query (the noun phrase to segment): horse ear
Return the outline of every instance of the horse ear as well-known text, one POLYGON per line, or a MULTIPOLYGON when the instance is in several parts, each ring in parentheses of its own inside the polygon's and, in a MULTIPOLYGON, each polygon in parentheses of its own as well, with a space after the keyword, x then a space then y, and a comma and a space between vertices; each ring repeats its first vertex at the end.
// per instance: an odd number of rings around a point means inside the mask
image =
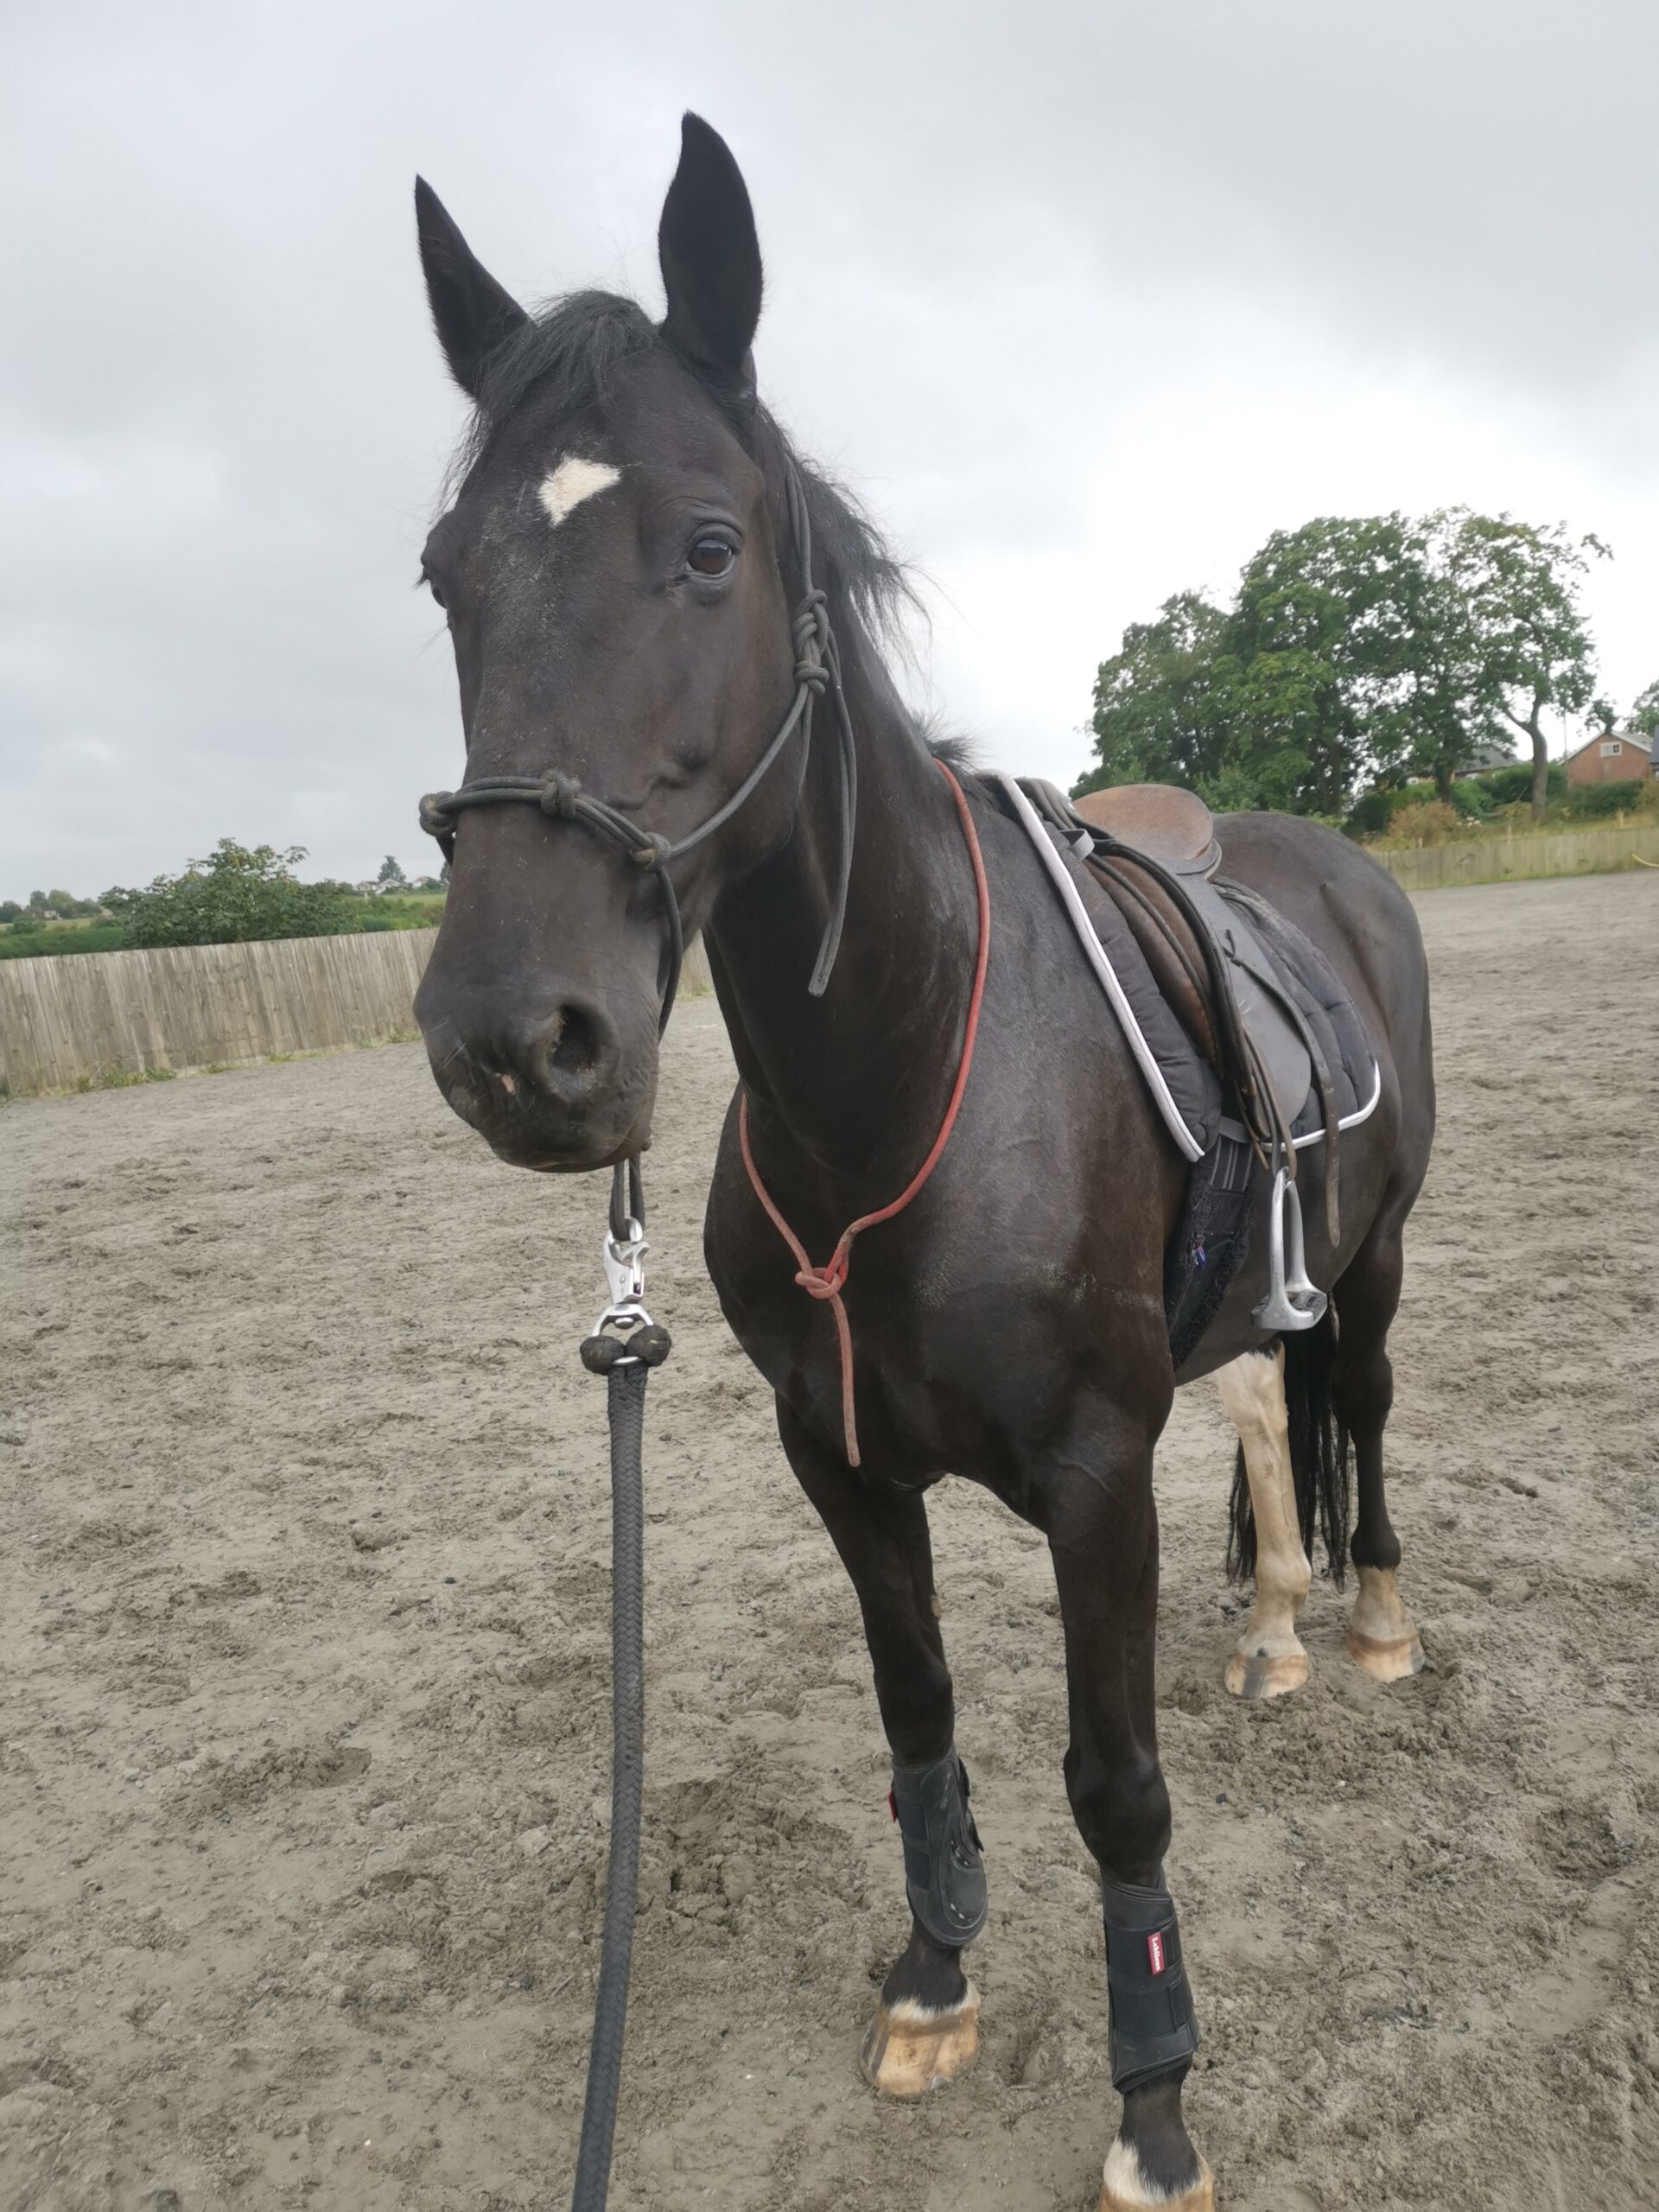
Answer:
POLYGON ((749 195, 735 161, 721 137, 694 112, 683 117, 681 158, 666 197, 659 226, 659 262, 668 302, 663 335, 691 365, 747 394, 753 392, 754 379, 750 349, 760 315, 763 269, 749 195))
POLYGON ((490 356, 531 321, 525 312, 473 255, 461 232, 429 186, 417 176, 415 196, 420 254, 435 330, 455 380, 470 397, 477 397, 485 366, 490 356))

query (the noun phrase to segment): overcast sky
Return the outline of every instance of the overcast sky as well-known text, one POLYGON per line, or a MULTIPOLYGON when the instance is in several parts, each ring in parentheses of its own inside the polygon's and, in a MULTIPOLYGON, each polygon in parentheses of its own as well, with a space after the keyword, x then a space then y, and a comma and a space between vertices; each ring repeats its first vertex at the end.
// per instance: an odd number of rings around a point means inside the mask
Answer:
POLYGON ((723 131, 747 175, 767 260, 767 304, 756 353, 764 392, 807 448, 848 475, 931 581, 931 634, 911 689, 1007 766, 1068 779, 1082 769, 1093 670, 1131 621, 1189 585, 1224 594, 1267 533, 1315 515, 1466 503, 1602 534, 1616 550, 1589 594, 1606 689, 1621 706, 1659 672, 1659 9, 1649 0, 1077 0, 1077 5, 712 0, 663 8, 563 0, 106 6, 9 8, 0 38, 0 896, 143 881, 230 836, 310 849, 307 874, 431 865, 414 801, 460 773, 459 728, 447 639, 413 578, 445 457, 463 418, 425 319, 409 196, 418 168, 500 279, 526 301, 596 282, 660 306, 654 232, 686 105, 723 131))

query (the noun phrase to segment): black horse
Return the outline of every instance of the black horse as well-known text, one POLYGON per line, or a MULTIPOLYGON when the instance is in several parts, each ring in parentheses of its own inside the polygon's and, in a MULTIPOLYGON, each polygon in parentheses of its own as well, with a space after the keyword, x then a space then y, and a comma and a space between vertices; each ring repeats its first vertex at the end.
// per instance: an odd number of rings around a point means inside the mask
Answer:
MULTIPOLYGON (((707 1211, 706 1259, 734 1335, 775 1389, 783 1447, 844 1561, 861 1604, 893 1770, 913 1925, 862 2050, 872 2082, 913 2096, 960 2072, 976 2050, 978 2001, 962 1961, 986 1907, 934 1586, 924 1494, 946 1470, 982 1481, 1049 1541, 1063 1617, 1071 1730, 1064 1776, 1078 1827, 1102 1872, 1119 2130, 1106 2162, 1103 2206, 1210 2205, 1213 2184, 1184 2126, 1180 2096, 1198 2033, 1163 1866, 1171 1818, 1157 1748, 1153 1670, 1159 1557, 1152 1461, 1175 1385, 1215 1372, 1240 1432, 1256 1538, 1255 1611, 1227 1673, 1241 1694, 1272 1694, 1306 1678, 1294 1620, 1310 1578, 1294 1477, 1309 1479, 1287 1433, 1284 1353, 1252 1324, 1261 1266, 1248 1264, 1186 1366, 1172 1372, 1162 1273, 1187 1177, 1025 834, 964 764, 927 741, 896 692, 877 647, 905 580, 853 503, 798 457, 754 391, 761 263, 746 187, 722 140, 690 116, 659 232, 665 319, 603 294, 576 295, 533 319, 482 268, 432 193, 417 185, 420 245, 438 338, 477 415, 423 566, 453 633, 467 749, 465 791, 518 778, 546 802, 442 810, 429 824, 454 838, 451 893, 416 1008, 437 1080, 452 1105, 512 1165, 574 1173, 629 1160, 649 1142, 667 957, 665 874, 689 934, 702 931, 740 1074, 707 1211), (855 1378, 849 1408, 830 1276, 801 1268, 750 1177, 811 1255, 907 1188, 936 1141, 963 1064, 972 1010, 977 1045, 949 1144, 906 1212, 861 1235, 844 1294, 855 1378), (672 850, 736 795, 806 690, 820 690, 833 636, 857 783, 821 699, 817 744, 798 720, 751 793, 683 855, 672 850), (826 988, 807 989, 842 897, 845 931, 826 988), (992 917, 981 1006, 974 991, 982 925, 976 850, 992 917), (825 623, 803 569, 809 530, 825 623)), ((1433 1119, 1427 973, 1412 911, 1386 874, 1343 838, 1303 821, 1254 814, 1219 824, 1226 874, 1260 893, 1321 948, 1365 1020, 1381 1069, 1379 1104, 1341 1143, 1339 1240, 1311 1194, 1306 1255, 1339 1320, 1288 1340, 1295 1402, 1333 1416, 1357 1465, 1355 1657, 1385 1681, 1421 1665, 1384 1498, 1381 1440, 1392 1396, 1386 1340, 1402 1285, 1402 1230, 1426 1172, 1433 1119)))

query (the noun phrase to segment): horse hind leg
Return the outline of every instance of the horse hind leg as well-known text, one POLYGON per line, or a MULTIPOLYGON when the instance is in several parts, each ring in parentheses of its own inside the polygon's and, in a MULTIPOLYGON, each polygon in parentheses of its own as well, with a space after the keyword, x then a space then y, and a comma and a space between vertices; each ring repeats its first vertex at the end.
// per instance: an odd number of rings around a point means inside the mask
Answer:
POLYGON ((1426 1662, 1421 1641, 1397 1586, 1402 1548, 1388 1514, 1383 1473, 1382 1435, 1392 1402, 1392 1370, 1385 1343, 1400 1299, 1403 1260, 1399 1231, 1394 1229, 1372 1236, 1340 1280, 1336 1293, 1340 1329, 1333 1376, 1333 1392, 1339 1417, 1353 1440, 1357 1507, 1351 1552, 1360 1584, 1347 1636, 1347 1652, 1363 1670, 1382 1683, 1402 1680, 1420 1671, 1426 1662))
POLYGON ((1225 1688, 1235 1695, 1255 1700, 1282 1695, 1304 1686, 1309 1676, 1308 1657, 1296 1631, 1296 1618, 1311 1586, 1311 1568, 1301 1539, 1290 1450, 1282 1345, 1244 1354, 1217 1370, 1216 1377, 1224 1408, 1239 1435, 1255 1531, 1255 1579, 1251 1613, 1224 1669, 1225 1688))

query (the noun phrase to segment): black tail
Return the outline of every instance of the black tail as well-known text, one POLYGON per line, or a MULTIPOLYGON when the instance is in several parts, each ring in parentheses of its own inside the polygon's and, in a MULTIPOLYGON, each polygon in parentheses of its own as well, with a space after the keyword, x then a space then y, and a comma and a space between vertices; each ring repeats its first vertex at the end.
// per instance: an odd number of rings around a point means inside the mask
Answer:
MULTIPOLYGON (((1325 1548, 1328 1570, 1338 1588, 1344 1586, 1347 1565, 1351 1508, 1351 1441, 1336 1411, 1332 1386, 1338 1332, 1334 1311, 1330 1309, 1313 1330, 1287 1335, 1283 1340, 1289 1450, 1302 1543, 1311 1560, 1316 1530, 1325 1548)), ((1255 1572, 1256 1533, 1242 1446, 1237 1453, 1230 1500, 1227 1571, 1230 1580, 1242 1582, 1255 1572)))

